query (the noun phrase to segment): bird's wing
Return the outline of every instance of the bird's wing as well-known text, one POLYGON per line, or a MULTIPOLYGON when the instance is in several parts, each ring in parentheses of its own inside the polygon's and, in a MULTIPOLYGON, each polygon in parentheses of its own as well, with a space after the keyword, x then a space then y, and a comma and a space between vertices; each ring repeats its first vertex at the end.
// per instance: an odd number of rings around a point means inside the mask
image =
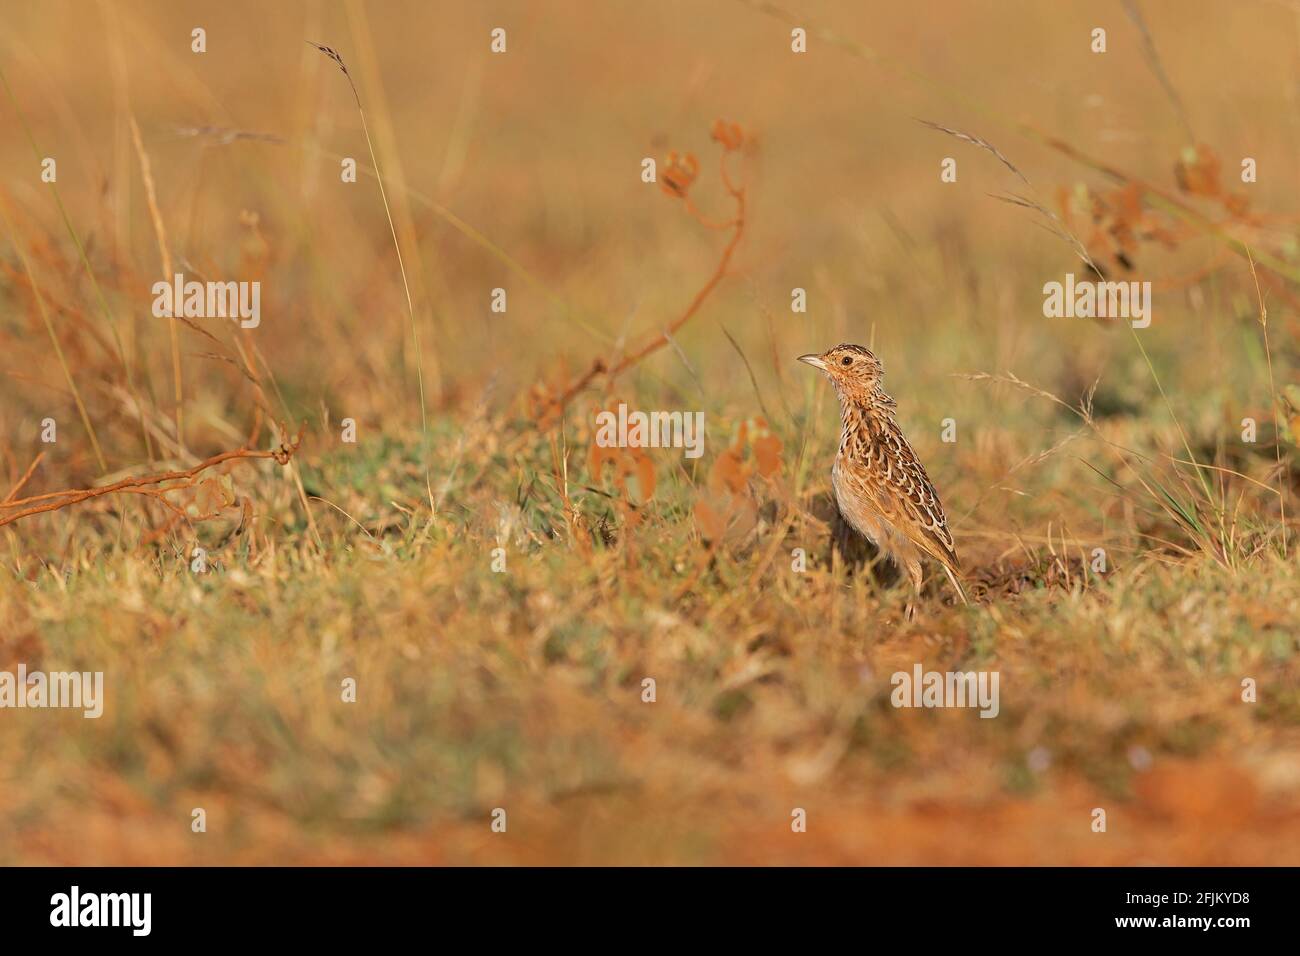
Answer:
POLYGON ((841 466, 854 488, 874 505, 881 515, 925 553, 954 570, 960 570, 960 563, 940 500, 925 470, 896 425, 866 436, 855 455, 850 456, 841 466))

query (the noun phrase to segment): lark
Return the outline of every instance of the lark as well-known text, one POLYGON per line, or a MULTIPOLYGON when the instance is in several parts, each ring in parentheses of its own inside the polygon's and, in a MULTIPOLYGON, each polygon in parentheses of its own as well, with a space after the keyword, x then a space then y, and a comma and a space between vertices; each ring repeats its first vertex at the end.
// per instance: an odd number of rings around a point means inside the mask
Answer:
POLYGON ((832 483, 838 508, 846 523, 865 537, 907 573, 919 598, 923 581, 922 557, 938 561, 964 604, 968 602, 958 579, 960 564, 939 496, 895 418, 896 402, 882 389, 883 364, 871 351, 858 345, 842 344, 824 353, 802 355, 797 359, 823 371, 835 388, 840 404, 842 432, 832 471, 832 483))

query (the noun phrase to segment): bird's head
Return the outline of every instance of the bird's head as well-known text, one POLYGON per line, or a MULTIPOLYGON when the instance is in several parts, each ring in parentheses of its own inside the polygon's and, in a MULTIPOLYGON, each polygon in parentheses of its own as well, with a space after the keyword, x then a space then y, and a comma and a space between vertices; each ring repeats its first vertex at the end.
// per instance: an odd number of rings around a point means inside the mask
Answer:
POLYGON ((841 344, 821 354, 805 354, 797 359, 821 370, 829 378, 842 399, 857 403, 865 403, 880 386, 883 375, 883 365, 873 353, 864 347, 852 344, 841 344))

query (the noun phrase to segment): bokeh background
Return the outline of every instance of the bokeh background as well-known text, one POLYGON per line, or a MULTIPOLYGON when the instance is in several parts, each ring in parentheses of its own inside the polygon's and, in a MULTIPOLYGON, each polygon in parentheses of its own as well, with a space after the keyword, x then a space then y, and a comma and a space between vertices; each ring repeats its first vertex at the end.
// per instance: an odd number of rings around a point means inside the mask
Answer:
MULTIPOLYGON (((59 188, 97 256, 139 275, 115 300, 129 344, 160 379, 170 357, 165 324, 148 321, 149 285, 162 270, 127 118, 134 113, 143 134, 174 259, 220 277, 266 270, 260 345, 280 376, 366 419, 407 404, 406 313, 391 240, 373 180, 341 185, 337 156, 370 161, 346 80, 304 38, 340 48, 364 97, 401 234, 417 243, 406 253, 437 403, 490 376, 519 387, 559 361, 585 365, 595 327, 609 340, 653 332, 711 268, 718 243, 639 177, 641 157, 692 150, 704 163, 698 199, 706 213, 727 212, 707 131, 717 116, 740 122, 753 139, 746 170, 752 220, 731 281, 681 340, 694 350, 720 346, 710 385, 744 386, 717 322, 755 351, 771 329, 782 355, 873 336, 898 383, 931 362, 937 338, 952 342, 957 368, 1036 367, 1049 379, 1074 361, 1087 378, 1132 343, 1084 324, 1041 320, 1041 286, 1078 263, 1025 215, 988 195, 1028 189, 993 158, 914 122, 924 118, 989 139, 1029 177, 1045 204, 1082 177, 1080 165, 1016 132, 1024 121, 1134 175, 1171 188, 1173 166, 1188 139, 1121 6, 942 3, 931 19, 868 5, 812 4, 805 9, 813 37, 808 55, 791 54, 787 24, 755 4, 428 4, 150 5, 9 4, 8 76, 43 153, 59 160, 59 188), (445 209, 526 270, 533 283, 456 227, 436 207, 445 209), (810 313, 795 320, 787 307, 793 286, 810 290, 810 313), (495 25, 508 29, 508 54, 493 57, 486 38, 495 25), (959 182, 940 187, 938 162, 958 158, 959 182), (207 54, 189 51, 197 15, 210 37, 207 54), (509 290, 507 315, 487 311, 493 287, 509 290), (1108 28, 1109 52, 1090 53, 1090 29, 1108 28), (282 139, 225 142, 221 131, 239 130, 282 139)), ((1144 14, 1197 137, 1231 162, 1252 155, 1261 171, 1249 194, 1256 207, 1281 212, 1296 186, 1292 124, 1266 121, 1294 103, 1295 22, 1285 4, 1146 4, 1144 14)), ((8 188, 32 227, 58 240, 60 225, 10 107, 4 144, 8 188)), ((1241 352, 1232 323, 1192 318, 1205 362, 1241 352)), ((10 351, 12 368, 49 362, 47 341, 10 351)), ((1181 274, 1158 247, 1139 259, 1156 277, 1181 274)), ((1222 365, 1184 369, 1190 381, 1223 380, 1222 365)), ((1186 322, 1165 321, 1149 337, 1192 335, 1186 322)), ((653 370, 686 389, 680 362, 653 370)), ((1179 307, 1185 288, 1160 296, 1162 311, 1179 307)), ((952 411, 974 397, 945 389, 952 411)), ((1183 250, 1194 268, 1204 264, 1205 248, 1183 250)), ((202 378, 202 363, 186 361, 185 374, 202 378)), ((36 410, 6 403, 11 416, 36 410)))
POLYGON ((307 425, 294 465, 234 464, 222 517, 181 493, 182 523, 156 503, 111 497, 6 524, 0 663, 106 670, 110 713, 99 723, 52 712, 0 712, 0 860, 7 862, 417 862, 1294 863, 1300 823, 1294 538, 1295 365, 1300 11, 1283 2, 1002 3, 694 2, 3 3, 0 196, 10 224, 0 244, 0 482, 33 495, 179 467, 307 425), (824 499, 838 427, 831 390, 794 357, 844 340, 876 349, 907 431, 940 490, 982 603, 965 612, 937 591, 915 622, 901 619, 903 594, 850 579, 830 561, 824 499), (728 238, 640 173, 643 157, 698 156, 690 200, 707 220, 732 216, 710 130, 720 117, 744 130, 726 168, 746 192, 745 230, 725 276, 665 346, 610 383, 599 377, 558 415, 549 401, 599 358, 611 363, 670 327, 713 273, 728 238), (588 463, 592 413, 618 399, 709 416, 703 460, 658 451, 628 488, 588 463), (1065 230, 1114 278, 1154 281, 1154 322, 1147 330, 1042 315, 1043 283, 1085 271, 1065 230), (165 255, 190 277, 262 281, 261 327, 177 329, 149 312, 165 255), (918 660, 939 669, 1002 669, 1003 717, 892 712, 887 675, 918 660), (761 431, 774 437, 781 465, 716 466, 761 431), (100 468, 40 310, 39 294, 104 452, 100 468), (1010 374, 1073 405, 1091 393, 1097 429, 1039 393, 973 376, 1010 374), (186 559, 196 542, 213 549, 217 572, 195 580, 186 559), (742 505, 723 543, 712 533, 720 498, 742 505), (1100 805, 1123 823, 1094 835, 1089 811, 1100 805), (789 572, 791 547, 813 555, 806 579, 789 572), (358 678, 358 704, 337 704, 339 680, 358 678), (509 835, 488 831, 489 810, 511 810, 509 835), (1256 706, 1239 702, 1243 676, 1266 688, 1256 706), (361 100, 336 65, 305 40, 338 50, 361 100), (209 834, 190 832, 192 807, 211 810, 209 834), (810 833, 790 834, 794 806, 810 809, 810 833), (43 156, 57 159, 57 193, 39 178, 43 156), (1194 513, 1190 525, 1169 511, 1158 486, 1194 513), (357 446, 338 441, 342 418, 358 423, 357 446), (374 177, 368 135, 384 178, 390 219, 374 177), (344 156, 362 168, 356 184, 339 181, 344 156), (660 685, 654 706, 639 700, 646 674, 660 685), (806 28, 808 53, 791 53, 792 27, 806 28), (47 415, 59 421, 56 445, 38 438, 47 415), (1241 158, 1257 161, 1258 182, 1240 183, 1241 158), (1099 546, 1115 579, 1087 570, 1099 546), (495 547, 509 552, 507 575, 489 570, 495 547), (1259 422, 1258 443, 1241 442, 1242 418, 1259 422), (957 182, 939 181, 944 157, 957 159, 957 182), (191 53, 192 28, 206 29, 207 52, 191 53), (807 290, 807 313, 790 311, 793 288, 807 290), (495 27, 506 29, 507 53, 489 52, 495 27), (507 290, 507 312, 491 312, 492 289, 507 290))

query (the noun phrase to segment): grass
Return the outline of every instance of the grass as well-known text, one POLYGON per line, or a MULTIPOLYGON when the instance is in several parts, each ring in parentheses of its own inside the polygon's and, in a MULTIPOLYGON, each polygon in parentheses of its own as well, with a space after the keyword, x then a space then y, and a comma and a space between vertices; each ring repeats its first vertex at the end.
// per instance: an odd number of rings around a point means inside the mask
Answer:
MULTIPOLYGON (((8 861, 140 862, 173 853, 177 862, 720 862, 1282 862, 1294 817, 1292 748, 1299 712, 1292 626, 1300 592, 1290 563, 1265 553, 1238 575, 1212 561, 1121 557, 1105 579, 1054 580, 1049 549, 983 561, 992 585, 1014 574, 1019 590, 967 610, 931 601, 912 623, 902 620, 902 592, 872 593, 829 569, 821 527, 798 517, 787 542, 813 551, 812 570, 797 576, 783 555, 751 585, 751 556, 715 553, 716 564, 681 601, 668 600, 701 551, 687 520, 692 492, 688 474, 666 475, 635 534, 583 549, 570 539, 543 441, 520 420, 484 423, 496 440, 459 462, 463 476, 436 520, 414 519, 422 488, 417 439, 379 438, 304 467, 304 483, 358 523, 324 511, 325 553, 310 547, 290 489, 270 465, 257 483, 265 527, 255 555, 233 552, 203 577, 166 553, 104 557, 92 542, 77 544, 59 573, 26 567, 25 595, 7 589, 1 610, 16 625, 2 647, 48 669, 105 669, 110 710, 98 723, 41 711, 9 712, 5 766, 58 768, 47 781, 4 789, 8 861), (1004 712, 992 722, 964 713, 897 712, 888 705, 890 674, 917 661, 937 670, 999 669, 1004 712), (495 806, 508 808, 511 839, 491 843, 485 822, 495 806), (788 832, 789 810, 807 808, 816 836, 803 844, 788 832), (85 826, 106 836, 88 846, 45 841, 85 826), (209 810, 210 842, 187 833, 191 807, 209 810), (1232 834, 1188 848, 1178 835, 1193 826, 1232 834), (1108 807, 1112 831, 1102 838, 1087 830, 1092 807, 1108 807), (513 459, 534 476, 523 508, 512 468, 513 459), (1259 682, 1260 703, 1239 702, 1241 677, 1259 682), (357 703, 339 702, 343 678, 356 678, 357 703), (491 551, 506 547, 507 573, 491 571, 491 551), (656 680, 656 703, 642 703, 642 679, 656 680), (377 500, 407 501, 411 518, 377 500), (156 834, 133 849, 129 834, 156 834)), ((569 502, 590 530, 618 519, 607 497, 579 490, 569 502)), ((431 466, 440 475, 456 467, 449 440, 431 466)), ((458 422, 434 419, 435 433, 449 438, 458 422)))
MULTIPOLYGON (((104 671, 107 701, 99 721, 58 710, 0 710, 0 863, 1294 864, 1300 829, 1300 580, 1296 568, 1295 275, 1300 269, 1288 191, 1265 176, 1240 210, 1230 175, 1245 125, 1264 171, 1293 153, 1283 93, 1254 92, 1246 109, 1188 66, 1215 34, 1253 36, 1252 68, 1291 62, 1283 31, 1227 10, 1220 25, 1139 14, 1129 55, 1116 17, 1105 71, 1067 43, 1092 25, 1062 14, 951 11, 953 35, 1038 38, 934 56, 903 10, 871 15, 831 4, 810 27, 808 60, 791 64, 783 12, 762 3, 678 10, 715 43, 705 52, 649 14, 558 8, 544 22, 505 14, 511 53, 488 58, 489 13, 455 5, 364 22, 359 9, 214 12, 206 59, 170 49, 191 27, 164 5, 107 13, 135 56, 168 64, 173 82, 156 90, 132 58, 124 76, 55 56, 57 12, 23 14, 13 32, 52 73, 46 86, 13 40, 0 40, 0 62, 31 141, 1 143, 0 310, 0 668, 104 671), (907 620, 907 591, 833 553, 828 474, 839 430, 832 392, 796 356, 845 340, 878 352, 903 425, 942 495, 967 572, 968 608, 937 580, 907 620), (1160 285, 1148 330, 1042 317, 1042 288, 1079 261, 1113 270, 1119 252, 1160 285), (262 280, 264 318, 255 331, 200 319, 171 328, 146 316, 159 256, 202 278, 262 280), (669 449, 593 456, 594 412, 618 405, 706 413, 704 457, 669 449), (1001 714, 892 708, 890 675, 925 669, 999 671, 1001 714), (1071 103, 1094 90, 1119 128, 1137 116, 1149 134, 1137 146, 1102 136, 1026 76, 1069 76, 1071 103), (1217 192, 1176 187, 1168 169, 1191 124, 1224 158, 1217 192), (363 66, 355 90, 375 125, 341 100, 335 64, 296 54, 308 36, 363 66), (700 177, 641 184, 641 157, 702 156, 700 177), (33 144, 59 151, 59 197, 30 176, 33 144), (1045 242, 1027 210, 998 200, 1032 181, 1030 206, 1072 240, 1045 242), (22 498, 93 489, 78 502, 11 520, 22 498), (178 135, 214 125, 202 105, 260 137, 178 135), (249 15, 260 18, 253 51, 220 39, 249 15), (415 36, 483 37, 430 53, 415 36), (934 61, 951 71, 931 79, 889 64, 934 61), (337 182, 341 156, 360 158, 361 184, 337 182), (291 462, 270 452, 306 422, 291 462), (939 159, 958 156, 958 183, 939 184, 939 159), (1053 134, 994 120, 1024 111, 1053 134), (493 288, 509 289, 508 313, 488 311, 493 288), (256 61, 265 97, 240 86, 256 61), (793 287, 806 289, 808 313, 789 312, 793 287), (134 149, 68 151, 117 138, 134 149), (57 443, 39 441, 44 418, 59 422, 57 443), (507 833, 491 832, 493 809, 508 811, 507 833), (793 809, 807 810, 808 832, 791 832, 793 809), (891 95, 864 106, 867 79, 891 95), (102 213, 101 187, 128 215, 102 213), (72 89, 75 111, 45 108, 72 89), (912 117, 944 117, 940 137, 912 117)), ((1185 184, 1206 172, 1201 154, 1178 167, 1185 184)))

